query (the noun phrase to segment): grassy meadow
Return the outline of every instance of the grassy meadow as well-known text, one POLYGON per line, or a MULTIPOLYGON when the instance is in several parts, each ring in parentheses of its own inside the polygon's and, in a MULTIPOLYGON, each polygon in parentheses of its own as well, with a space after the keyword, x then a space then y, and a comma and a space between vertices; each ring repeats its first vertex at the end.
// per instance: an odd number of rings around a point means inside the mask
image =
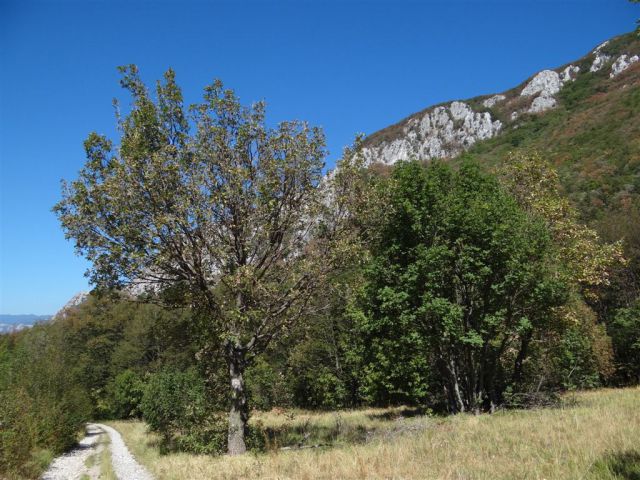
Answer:
POLYGON ((238 457, 216 457, 178 453, 160 454, 158 437, 148 433, 144 422, 111 422, 123 436, 132 453, 160 480, 227 479, 564 479, 640 479, 640 387, 625 389, 607 389, 565 394, 561 407, 535 410, 501 411, 492 415, 459 415, 446 418, 420 415, 410 409, 372 409, 322 413, 280 410, 255 413, 252 423, 277 432, 269 452, 238 457), (325 447, 281 450, 287 441, 305 445, 321 444, 325 447))

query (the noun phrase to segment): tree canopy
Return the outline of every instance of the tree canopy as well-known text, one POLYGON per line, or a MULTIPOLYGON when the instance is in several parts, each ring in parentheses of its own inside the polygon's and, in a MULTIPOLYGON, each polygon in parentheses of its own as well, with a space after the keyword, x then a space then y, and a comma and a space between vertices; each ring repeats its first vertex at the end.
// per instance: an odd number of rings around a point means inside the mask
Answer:
POLYGON ((443 389, 450 410, 456 412, 493 407, 499 402, 505 387, 519 376, 530 338, 549 323, 553 308, 562 304, 566 296, 563 278, 551 262, 552 245, 550 236, 541 219, 528 216, 493 178, 480 172, 478 165, 465 163, 458 172, 438 161, 426 167, 414 162, 397 165, 392 173, 387 221, 379 240, 373 247, 373 261, 369 272, 365 312, 361 323, 369 351, 368 373, 369 391, 381 403, 424 399, 443 389))
POLYGON ((172 305, 186 305, 197 311, 212 349, 222 349, 229 368, 232 399, 229 432, 229 453, 242 453, 248 412, 242 374, 251 359, 311 308, 310 297, 321 287, 327 274, 335 269, 356 236, 347 204, 358 190, 348 161, 343 162, 339 172, 323 180, 325 145, 323 131, 298 121, 283 122, 274 128, 267 127, 263 102, 246 107, 218 80, 204 89, 203 101, 186 109, 172 69, 165 74, 164 82, 158 82, 155 102, 141 80, 136 66, 121 67, 123 85, 133 96, 132 110, 119 120, 121 138, 118 147, 105 137, 92 132, 85 143, 87 162, 76 181, 64 184, 63 199, 54 207, 68 238, 74 238, 77 250, 91 261, 90 280, 100 287, 123 289, 172 305))

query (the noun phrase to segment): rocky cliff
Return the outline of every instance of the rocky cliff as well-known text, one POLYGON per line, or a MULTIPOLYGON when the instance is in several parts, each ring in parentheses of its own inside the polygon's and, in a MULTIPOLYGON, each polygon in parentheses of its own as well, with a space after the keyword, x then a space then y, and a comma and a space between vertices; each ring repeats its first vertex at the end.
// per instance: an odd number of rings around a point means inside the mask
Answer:
POLYGON ((59 319, 66 318, 67 314, 88 299, 89 293, 83 291, 76 294, 51 318, 55 321, 59 319))
POLYGON ((558 68, 539 72, 517 87, 506 92, 479 97, 464 101, 456 101, 431 107, 412 115, 398 123, 375 133, 365 139, 363 152, 367 160, 372 163, 392 164, 403 159, 427 159, 456 157, 477 143, 498 136, 506 130, 517 128, 519 123, 532 115, 541 115, 558 106, 563 89, 581 77, 597 78, 604 82, 615 82, 640 65, 640 42, 635 32, 602 43, 581 59, 558 68))

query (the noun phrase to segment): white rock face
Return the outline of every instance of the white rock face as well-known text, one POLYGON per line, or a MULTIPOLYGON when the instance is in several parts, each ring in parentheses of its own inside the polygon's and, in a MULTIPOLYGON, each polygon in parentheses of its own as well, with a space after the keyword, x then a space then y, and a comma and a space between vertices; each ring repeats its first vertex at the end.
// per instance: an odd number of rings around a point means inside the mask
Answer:
POLYGON ((556 72, 551 70, 544 70, 538 73, 524 88, 521 92, 521 96, 532 96, 537 95, 533 101, 528 111, 530 113, 538 113, 554 107, 557 103, 554 97, 555 94, 559 92, 563 84, 568 80, 563 81, 563 78, 570 79, 572 70, 570 66, 562 72, 562 76, 556 72))
POLYGON ((532 80, 525 86, 521 93, 521 96, 533 96, 539 94, 545 96, 549 96, 553 95, 559 91, 562 85, 559 74, 552 70, 543 70, 534 76, 532 80))
POLYGON ((550 96, 541 95, 541 96, 535 98, 532 103, 528 111, 530 113, 538 113, 547 110, 556 106, 556 100, 554 97, 550 96))
POLYGON ((601 50, 603 48, 609 44, 609 40, 606 41, 596 47, 593 52, 594 54, 598 54, 601 50))
POLYGON ((594 49, 593 53, 595 58, 590 68, 590 72, 596 72, 600 70, 611 58, 610 56, 605 54, 600 51, 609 44, 609 41, 605 41, 594 49))
POLYGON ((53 317, 53 321, 59 318, 65 318, 70 310, 78 306, 84 302, 88 298, 89 294, 88 292, 79 292, 72 297, 53 317))
POLYGON ((463 102, 453 102, 448 106, 439 106, 425 113, 420 117, 414 117, 407 122, 402 129, 402 134, 395 140, 388 142, 382 142, 374 146, 363 148, 363 154, 368 162, 381 162, 387 164, 392 164, 400 160, 444 158, 456 156, 470 147, 479 140, 487 139, 496 135, 502 127, 502 123, 497 120, 493 120, 489 112, 480 113, 473 110, 463 102))
POLYGON ((576 75, 579 73, 580 69, 578 66, 570 65, 569 64, 560 74, 560 79, 563 84, 569 82, 567 81, 571 81, 575 80, 576 75))
POLYGON ((639 61, 640 59, 637 54, 629 58, 627 54, 623 54, 615 60, 613 64, 611 69, 610 78, 614 78, 628 68, 632 64, 639 61))
POLYGON ((489 108, 493 107, 495 104, 500 102, 506 99, 507 98, 503 95, 499 94, 491 97, 483 101, 483 105, 484 107, 489 108))

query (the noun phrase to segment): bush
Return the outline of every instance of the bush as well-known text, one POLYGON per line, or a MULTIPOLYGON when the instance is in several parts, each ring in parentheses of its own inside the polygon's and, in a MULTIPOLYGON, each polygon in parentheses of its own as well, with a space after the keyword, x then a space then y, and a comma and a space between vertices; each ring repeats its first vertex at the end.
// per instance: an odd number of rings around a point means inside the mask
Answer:
POLYGON ((223 416, 215 411, 214 406, 208 397, 205 383, 195 370, 191 369, 183 372, 166 370, 151 375, 145 389, 140 406, 143 417, 152 430, 162 435, 164 450, 178 450, 196 453, 221 453, 225 451, 227 426, 223 416))
POLYGON ((575 323, 569 324, 561 336, 559 341, 553 348, 551 353, 554 360, 553 373, 556 377, 554 382, 563 388, 571 390, 600 387, 613 373, 612 353, 611 340, 607 335, 603 325, 596 324, 594 314, 585 306, 581 306, 576 312, 584 314, 575 323))
POLYGON ((315 371, 309 370, 304 371, 294 377, 294 392, 297 403, 307 408, 318 409, 335 409, 344 408, 347 403, 347 391, 343 381, 335 375, 335 373, 325 366, 319 366, 315 371))
POLYGON ((611 335, 620 379, 622 384, 632 384, 640 382, 640 300, 637 300, 634 306, 617 310, 613 320, 609 326, 609 331, 611 335))
POLYGON ((269 410, 277 406, 282 407, 291 405, 291 395, 289 391, 285 376, 269 363, 262 357, 258 357, 253 365, 246 370, 245 377, 246 385, 249 393, 250 405, 259 410, 269 410))
POLYGON ((138 374, 131 370, 125 370, 116 376, 108 387, 111 400, 111 409, 114 416, 120 419, 135 418, 139 418, 142 414, 140 405, 142 401, 145 389, 145 384, 143 378, 138 374))
POLYGON ((145 420, 149 425, 151 429, 165 435, 184 432, 191 426, 198 423, 205 414, 205 386, 201 378, 191 369, 185 372, 171 371, 161 371, 151 376, 145 389, 141 404, 141 409, 145 420))

